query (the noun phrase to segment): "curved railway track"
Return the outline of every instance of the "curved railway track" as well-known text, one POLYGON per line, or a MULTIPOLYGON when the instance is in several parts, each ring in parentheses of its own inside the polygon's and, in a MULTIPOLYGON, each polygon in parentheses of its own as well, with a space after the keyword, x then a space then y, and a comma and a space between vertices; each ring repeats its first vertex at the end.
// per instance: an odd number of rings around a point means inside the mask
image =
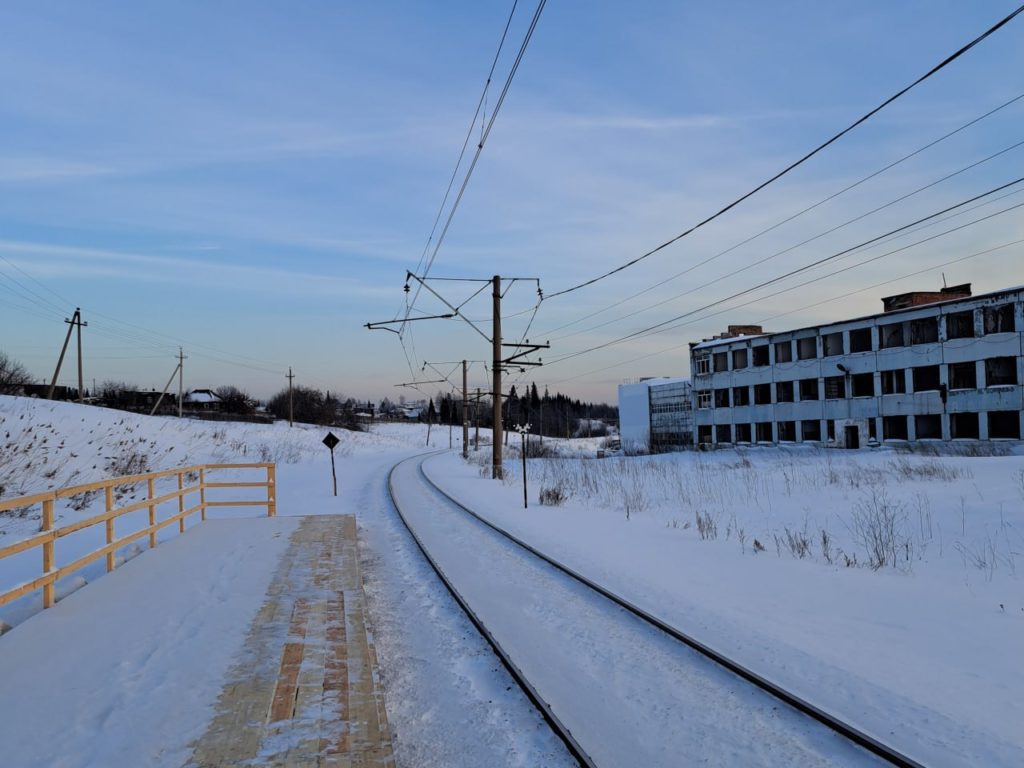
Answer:
POLYGON ((922 764, 832 714, 825 711, 654 615, 546 554, 465 506, 434 482, 422 467, 431 454, 409 458, 395 465, 388 474, 388 491, 397 514, 430 565, 474 625, 491 646, 509 672, 580 765, 592 766, 596 764, 552 707, 541 695, 536 685, 531 682, 444 571, 409 521, 395 495, 394 476, 399 467, 411 461, 418 461, 418 477, 449 506, 481 524, 507 542, 565 575, 575 583, 598 595, 642 622, 695 652, 708 661, 875 756, 888 764, 905 768, 923 768, 922 764))

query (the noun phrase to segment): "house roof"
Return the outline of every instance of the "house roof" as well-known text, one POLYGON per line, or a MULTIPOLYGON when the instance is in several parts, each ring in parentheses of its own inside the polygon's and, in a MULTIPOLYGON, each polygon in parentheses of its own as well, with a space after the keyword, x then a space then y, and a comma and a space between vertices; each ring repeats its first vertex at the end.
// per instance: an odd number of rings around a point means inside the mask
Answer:
POLYGON ((198 389, 188 392, 184 397, 184 402, 195 403, 217 403, 221 402, 221 398, 209 389, 198 389))

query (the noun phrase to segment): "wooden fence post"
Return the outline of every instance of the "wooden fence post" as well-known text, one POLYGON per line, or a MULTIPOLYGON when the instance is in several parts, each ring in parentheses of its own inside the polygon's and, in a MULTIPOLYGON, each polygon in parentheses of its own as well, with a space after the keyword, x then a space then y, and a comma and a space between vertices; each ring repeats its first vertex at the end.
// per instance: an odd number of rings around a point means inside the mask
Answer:
MULTIPOLYGON (((54 570, 55 561, 54 554, 54 539, 44 543, 42 547, 42 557, 43 575, 47 574, 54 570)), ((54 523, 54 506, 55 502, 53 498, 42 501, 42 520, 41 531, 51 531, 54 523)), ((43 586, 43 605, 44 609, 52 607, 55 601, 55 585, 52 581, 43 586)))
MULTIPOLYGON (((155 530, 156 516, 156 509, 154 504, 150 504, 148 508, 150 533, 149 536, 149 544, 150 548, 155 548, 156 544, 156 534, 155 530)), ((154 478, 148 478, 148 498, 151 502, 155 497, 154 478)))
MULTIPOLYGON (((184 493, 179 493, 178 498, 178 506, 179 514, 183 514, 179 519, 179 533, 184 533, 185 529, 185 519, 183 515, 185 508, 184 493)), ((183 490, 184 484, 183 472, 179 471, 177 474, 177 484, 179 492, 183 490)))
POLYGON ((205 466, 199 468, 199 482, 200 486, 199 490, 200 498, 200 507, 201 521, 206 521, 206 505, 205 492, 206 488, 205 483, 205 466))
MULTIPOLYGON (((114 519, 112 515, 106 521, 106 542, 108 546, 114 543, 114 519)), ((106 505, 106 509, 107 513, 111 513, 114 509, 113 502, 113 486, 109 485, 105 487, 106 505)), ((112 550, 106 554, 106 565, 108 573, 113 570, 115 566, 115 552, 112 550)))
POLYGON ((276 516, 276 464, 268 464, 266 468, 267 472, 267 499, 268 517, 272 517, 276 516))

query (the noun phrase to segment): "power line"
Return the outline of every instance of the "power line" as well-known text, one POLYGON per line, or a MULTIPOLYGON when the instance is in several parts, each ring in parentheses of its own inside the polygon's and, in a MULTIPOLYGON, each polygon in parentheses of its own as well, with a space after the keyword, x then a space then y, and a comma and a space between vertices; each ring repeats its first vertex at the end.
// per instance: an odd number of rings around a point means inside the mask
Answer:
POLYGON ((1023 4, 980 35, 947 57, 911 83, 894 94, 851 124, 774 175, 737 199, 678 235, 637 257, 605 273, 565 289, 549 294, 549 299, 579 290, 620 272, 651 256, 713 221, 801 165, 872 117, 893 102, 947 66, 1007 24, 1024 11, 1023 4))

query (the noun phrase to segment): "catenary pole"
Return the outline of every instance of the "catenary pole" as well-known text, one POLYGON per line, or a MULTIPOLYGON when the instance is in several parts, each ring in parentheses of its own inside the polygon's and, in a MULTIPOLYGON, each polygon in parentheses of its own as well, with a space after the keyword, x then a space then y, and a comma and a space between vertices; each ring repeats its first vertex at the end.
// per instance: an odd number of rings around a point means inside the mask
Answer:
POLYGON ((501 278, 498 274, 493 277, 493 327, 492 336, 493 358, 492 364, 493 384, 493 420, 492 459, 492 479, 499 479, 503 478, 502 465, 502 385, 501 314, 501 278))
POLYGON ((467 391, 468 382, 467 365, 466 360, 462 360, 462 412, 462 455, 464 459, 468 458, 468 432, 469 434, 467 391))

